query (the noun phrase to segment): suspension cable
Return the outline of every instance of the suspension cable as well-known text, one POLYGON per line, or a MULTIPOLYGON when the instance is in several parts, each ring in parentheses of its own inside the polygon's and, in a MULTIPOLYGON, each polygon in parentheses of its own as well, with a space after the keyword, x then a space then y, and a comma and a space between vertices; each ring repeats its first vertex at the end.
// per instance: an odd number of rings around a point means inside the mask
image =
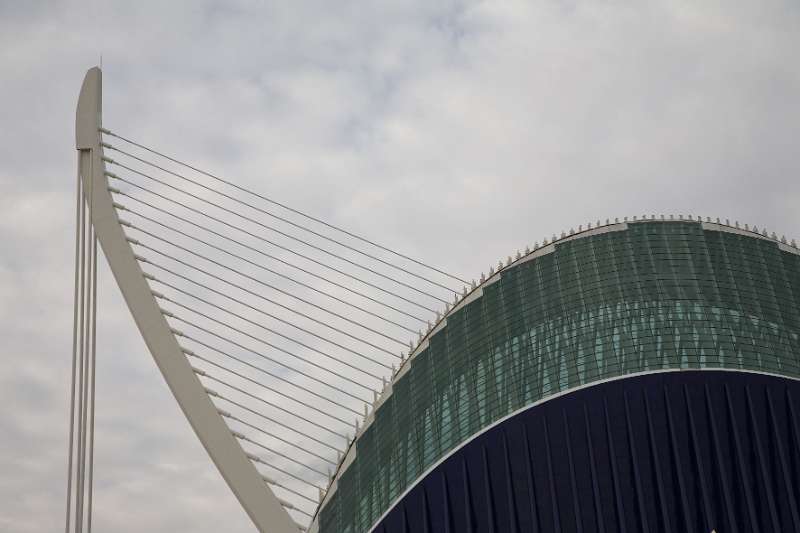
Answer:
MULTIPOLYGON (((296 418, 318 428, 347 440, 347 435, 335 431, 319 423, 313 421, 295 412, 288 410, 260 397, 215 376, 199 369, 195 369, 195 372, 202 377, 220 384, 251 399, 265 404, 285 414, 296 418)), ((284 427, 293 427, 283 423, 284 427)), ((337 420, 339 418, 331 417, 337 420)), ((342 423, 347 424, 344 420, 342 423)))
MULTIPOLYGON (((177 302, 172 302, 176 305, 221 326, 225 327, 265 345, 317 368, 323 370, 348 382, 371 392, 375 392, 373 389, 361 383, 301 356, 288 351, 233 326, 223 321, 214 318, 206 314, 184 305, 177 302)), ((203 332, 229 342, 238 346, 242 346, 205 328, 194 324, 193 322, 183 318, 179 315, 171 313, 170 317, 187 324, 203 332)), ((381 378, 371 374, 361 371, 369 376, 379 380, 381 378)))
MULTIPOLYGON (((255 380, 241 373, 226 367, 201 356, 195 354, 194 357, 206 363, 231 374, 253 385, 271 392, 288 400, 293 401, 307 408, 317 412, 325 416, 347 425, 353 425, 353 423, 305 402, 273 388, 265 384, 255 380)), ((281 407, 262 400, 280 410, 296 416, 296 414, 281 407)), ((209 374, 209 378, 214 379, 209 374)))
MULTIPOLYGON (((168 215, 180 221, 224 239, 267 258, 290 267, 375 303, 399 313, 424 324, 426 321, 422 319, 344 285, 253 247, 165 210, 145 201, 121 191, 112 190, 112 192, 130 199, 160 213, 168 215)), ((120 204, 116 203, 116 208, 133 214, 138 217, 223 253, 258 268, 293 282, 320 294, 327 296, 339 302, 354 308, 413 333, 417 332, 392 320, 372 312, 359 306, 291 277, 271 269, 178 229, 174 227, 154 219, 120 204)))
MULTIPOLYGON (((377 330, 313 302, 252 276, 232 267, 163 238, 139 227, 131 224, 130 228, 141 232, 175 248, 186 252, 192 255, 261 285, 267 287, 338 318, 401 345, 406 346, 405 342, 377 330)), ((198 267, 181 260, 143 243, 136 243, 140 246, 206 275, 227 284, 247 292, 252 292, 236 284, 198 267)), ((259 294, 253 294, 260 298, 281 307, 285 306, 259 294)), ((291 311, 306 316, 294 310, 289 309, 291 311)), ((397 357, 393 352, 389 352, 393 356, 397 357)), ((383 349, 377 346, 371 345, 376 348, 383 349)), ((356 337, 357 341, 363 339, 356 337)), ((407 328, 410 332, 414 331, 407 328)))
POLYGON ((469 283, 456 276, 391 249, 342 228, 329 223, 258 193, 250 190, 179 160, 103 128, 103 132, 130 144, 173 162, 239 190, 247 193, 308 219, 340 232, 346 235, 424 267, 465 284, 469 283))
MULTIPOLYGON (((435 314, 435 310, 405 297, 392 291, 346 272, 296 251, 237 226, 180 202, 112 173, 105 173, 109 177, 118 180, 138 189, 192 212, 241 232, 261 241, 323 267, 339 274, 385 293, 435 314)), ((119 194, 138 201, 138 198, 131 196, 130 194, 112 189, 111 192, 119 194)))
MULTIPOLYGON (((137 241, 131 243, 156 253, 165 258, 180 264, 230 286, 238 289, 321 325, 388 354, 400 358, 397 354, 310 316, 223 278, 203 269, 143 243, 137 241)), ((326 309, 300 297, 266 283, 200 254, 194 252, 151 233, 136 226, 132 225, 130 227, 149 236, 218 266, 264 285, 313 307, 318 308, 334 316, 382 336, 398 344, 405 346, 405 342, 383 334, 337 313, 326 309)), ((151 261, 149 262, 155 266, 175 276, 196 284, 192 279, 172 271, 151 261)))
MULTIPOLYGON (((247 427, 299 450, 308 454, 330 465, 336 466, 336 463, 314 452, 301 447, 290 441, 284 439, 236 416, 224 410, 219 409, 218 412, 224 418, 230 419, 247 427)), ((234 434, 238 438, 242 438, 238 435, 234 434)), ((264 448, 272 451, 271 448, 264 448)), ((306 464, 298 463, 304 466, 306 464)), ((326 474, 319 472, 323 475, 327 475, 326 474)))
MULTIPOLYGON (((182 319, 176 316, 175 318, 194 328, 214 336, 250 353, 294 372, 320 384, 324 385, 340 393, 360 402, 364 403, 365 400, 327 382, 322 380, 291 366, 248 348, 234 341, 225 338, 187 320, 182 319)), ((276 376, 267 370, 247 362, 218 348, 177 330, 173 330, 174 334, 211 350, 217 353, 237 361, 278 379, 283 379, 276 376)), ((325 396, 320 396, 321 398, 346 408, 348 408, 325 396)), ((194 355, 194 351, 183 348, 184 352, 188 355, 194 355)), ((302 387, 292 382, 286 381, 300 388, 302 387)), ((316 394, 309 390, 310 393, 316 394)))
MULTIPOLYGON (((311 346, 299 340, 279 332, 265 325, 250 319, 227 308, 213 303, 203 298, 193 294, 167 282, 156 278, 154 281, 179 293, 194 299, 215 309, 222 311, 248 323, 258 327, 273 334, 281 337, 318 354, 371 376, 380 379, 380 377, 365 371, 349 363, 311 346)), ((383 364, 355 351, 319 336, 292 324, 277 318, 275 319, 292 326, 305 333, 339 347, 348 352, 387 369, 391 369, 391 366, 383 364)), ((158 298, 171 303, 181 305, 176 301, 159 293, 154 295, 158 298)), ((213 289, 203 286, 207 290, 221 294, 213 289)), ((243 304, 247 307, 257 310, 257 308, 243 304)))
MULTIPOLYGON (((288 380, 232 355, 224 354, 228 357, 244 365, 254 369, 278 380, 291 385, 313 396, 331 403, 356 415, 360 415, 361 413, 345 405, 288 380)), ((209 359, 194 352, 194 351, 183 348, 184 353, 188 356, 193 357, 232 373, 236 373, 234 371, 209 359)), ((268 386, 244 376, 242 378, 252 382, 270 390, 268 386)), ((295 398, 285 393, 274 391, 275 393, 290 399, 295 398)), ((193 341, 202 344, 200 341, 193 341)))
POLYGON ((210 396, 217 397, 242 409, 250 413, 289 430, 337 452, 341 454, 341 450, 330 444, 324 441, 320 440, 297 429, 289 426, 272 418, 267 415, 242 404, 210 389, 205 389, 210 396))
MULTIPOLYGON (((280 221, 307 232, 315 236, 328 241, 373 260, 381 263, 448 291, 457 293, 457 291, 447 286, 401 267, 353 247, 338 240, 332 238, 280 216, 208 186, 202 183, 167 169, 107 143, 103 143, 104 146, 139 162, 162 171, 203 189, 214 193, 280 221)), ((127 168, 123 165, 113 162, 121 167, 127 168)))
MULTIPOLYGON (((433 294, 420 289, 414 286, 370 268, 292 235, 225 207, 168 183, 165 181, 113 160, 108 161, 122 168, 182 194, 216 208, 222 211, 240 218, 246 221, 278 234, 286 238, 305 245, 313 249, 368 272, 418 293, 445 304, 449 302, 433 294)), ((110 171, 105 173, 110 177, 115 178, 130 184, 134 184, 110 171)), ((446 289, 457 294, 456 290, 446 289)))

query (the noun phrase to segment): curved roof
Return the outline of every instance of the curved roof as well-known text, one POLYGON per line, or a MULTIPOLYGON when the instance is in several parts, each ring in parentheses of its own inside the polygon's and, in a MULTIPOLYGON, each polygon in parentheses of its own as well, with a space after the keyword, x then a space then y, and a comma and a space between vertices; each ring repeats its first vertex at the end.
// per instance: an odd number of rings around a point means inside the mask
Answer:
MULTIPOLYGON (((347 482, 348 471, 357 460, 359 443, 377 420, 380 426, 380 409, 392 396, 394 390, 408 373, 414 361, 429 348, 435 336, 446 328, 449 319, 460 311, 483 297, 486 291, 506 274, 510 275, 519 266, 550 255, 563 245, 573 241, 626 231, 641 223, 674 223, 699 228, 701 232, 710 231, 722 234, 744 236, 757 241, 767 241, 778 249, 798 256, 796 263, 800 266, 800 251, 794 241, 788 242, 785 237, 780 237, 763 229, 718 220, 712 221, 709 217, 704 221, 699 217, 678 216, 637 218, 610 221, 578 227, 577 231, 562 232, 560 237, 553 235, 552 239, 545 239, 541 245, 536 244, 524 254, 518 252, 516 258, 508 257, 505 262, 500 262, 496 270, 492 269, 487 277, 482 275, 480 284, 474 283, 472 288, 465 291, 454 303, 451 309, 449 305, 436 324, 431 324, 427 333, 422 335, 375 401, 371 412, 345 455, 332 479, 311 529, 320 527, 320 516, 335 496, 340 482, 347 482)), ((371 516, 370 524, 374 523, 375 516, 371 516)), ((323 522, 321 530, 327 530, 323 522)), ((370 514, 375 515, 374 509, 370 514)))

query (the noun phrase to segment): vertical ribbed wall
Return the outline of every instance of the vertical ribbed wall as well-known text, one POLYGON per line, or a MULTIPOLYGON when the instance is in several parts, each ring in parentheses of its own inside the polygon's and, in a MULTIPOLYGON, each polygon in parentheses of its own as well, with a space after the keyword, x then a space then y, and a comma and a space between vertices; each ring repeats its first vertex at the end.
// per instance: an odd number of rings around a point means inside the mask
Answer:
POLYGON ((783 378, 725 371, 693 371, 647 374, 596 385, 545 402, 511 418, 476 438, 443 462, 397 504, 375 530, 380 533, 468 532, 604 532, 615 533, 800 531, 797 499, 800 488, 800 382, 783 378))

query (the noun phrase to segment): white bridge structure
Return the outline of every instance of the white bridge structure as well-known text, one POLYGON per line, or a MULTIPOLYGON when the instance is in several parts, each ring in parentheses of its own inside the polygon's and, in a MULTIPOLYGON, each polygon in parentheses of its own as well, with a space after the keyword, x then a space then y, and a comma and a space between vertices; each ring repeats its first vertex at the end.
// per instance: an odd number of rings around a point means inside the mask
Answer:
POLYGON ((101 249, 150 353, 199 440, 258 530, 274 533, 313 530, 316 513, 350 446, 380 393, 431 324, 466 292, 466 281, 228 181, 107 128, 102 123, 102 72, 94 67, 86 73, 77 106, 76 145, 78 152, 75 276, 75 319, 68 489, 65 531, 91 531, 97 252, 101 249))

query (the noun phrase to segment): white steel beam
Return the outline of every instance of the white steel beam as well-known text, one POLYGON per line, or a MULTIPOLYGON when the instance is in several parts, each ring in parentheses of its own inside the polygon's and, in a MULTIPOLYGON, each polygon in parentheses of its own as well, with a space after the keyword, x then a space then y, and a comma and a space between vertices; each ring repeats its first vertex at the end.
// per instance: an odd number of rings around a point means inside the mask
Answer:
POLYGON ((159 369, 191 426, 220 472, 258 529, 266 533, 300 533, 298 527, 265 482, 230 431, 192 369, 153 296, 119 222, 108 187, 101 143, 102 71, 96 67, 87 71, 79 98, 76 116, 76 147, 79 152, 81 174, 88 202, 92 194, 92 223, 109 265, 140 332, 159 369))

